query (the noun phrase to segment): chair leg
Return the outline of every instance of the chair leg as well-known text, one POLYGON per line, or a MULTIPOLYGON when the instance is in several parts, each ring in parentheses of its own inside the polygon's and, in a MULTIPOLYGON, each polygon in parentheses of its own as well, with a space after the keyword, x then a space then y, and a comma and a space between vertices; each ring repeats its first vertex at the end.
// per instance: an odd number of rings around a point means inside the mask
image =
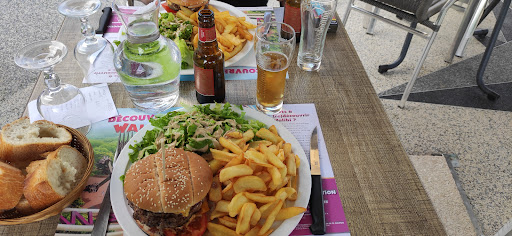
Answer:
POLYGON ((509 7, 511 3, 511 0, 504 0, 503 5, 494 27, 493 31, 491 35, 489 44, 487 46, 480 64, 477 74, 477 84, 482 91, 486 94, 488 99, 493 101, 499 98, 501 96, 489 88, 487 88, 483 81, 483 76, 494 47, 498 36, 501 29, 507 13, 509 7))
POLYGON ((351 10, 355 0, 350 0, 347 7, 345 14, 342 20, 342 24, 345 26, 349 16, 351 10))
MULTIPOLYGON (((399 58, 394 62, 390 64, 383 65, 379 65, 378 72, 382 74, 386 72, 391 69, 395 68, 400 65, 403 61, 408 51, 413 35, 412 33, 408 33, 404 42, 399 58)), ((417 24, 416 22, 412 22, 411 24, 411 28, 416 28, 417 24)))
POLYGON ((435 38, 437 35, 437 31, 434 31, 430 37, 429 41, 428 42, 423 51, 423 53, 417 65, 416 66, 414 71, 412 77, 407 85, 403 95, 399 104, 399 108, 404 108, 409 95, 416 80, 419 74, 419 72, 423 65, 426 58, 435 38))
MULTIPOLYGON (((370 35, 374 35, 374 28, 376 23, 376 19, 372 17, 371 19, 370 17, 370 20, 368 24, 367 31, 366 33, 370 35)), ((373 13, 378 14, 379 14, 380 10, 380 8, 374 7, 373 8, 373 13)))

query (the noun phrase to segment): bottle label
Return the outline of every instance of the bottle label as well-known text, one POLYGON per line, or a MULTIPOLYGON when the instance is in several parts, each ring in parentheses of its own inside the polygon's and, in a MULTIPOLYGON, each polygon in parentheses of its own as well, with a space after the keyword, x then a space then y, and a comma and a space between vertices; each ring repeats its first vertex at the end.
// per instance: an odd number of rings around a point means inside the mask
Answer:
POLYGON ((285 4, 284 19, 284 23, 289 24, 294 29, 296 33, 300 33, 301 31, 301 9, 296 7, 293 7, 288 4, 285 4))
POLYGON ((205 69, 194 65, 194 72, 195 88, 197 92, 205 96, 213 96, 215 95, 214 86, 214 73, 213 69, 205 69))
POLYGON ((210 42, 215 40, 216 38, 216 32, 215 27, 210 27, 212 28, 199 28, 198 31, 198 40, 202 42, 210 42))

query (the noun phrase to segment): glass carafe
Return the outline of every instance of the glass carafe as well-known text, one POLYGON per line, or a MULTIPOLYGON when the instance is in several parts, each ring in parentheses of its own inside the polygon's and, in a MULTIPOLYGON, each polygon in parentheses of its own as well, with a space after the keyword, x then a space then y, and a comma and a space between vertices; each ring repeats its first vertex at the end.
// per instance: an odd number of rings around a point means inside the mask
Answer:
POLYGON ((118 0, 113 1, 113 9, 120 17, 125 28, 127 39, 122 42, 116 49, 114 57, 114 65, 132 101, 137 108, 149 113, 157 113, 165 110, 173 106, 177 101, 179 97, 179 91, 181 63, 181 58, 180 51, 174 42, 160 35, 158 27, 158 18, 160 6, 160 0, 154 1, 145 5, 133 6, 129 6, 128 1, 118 0))

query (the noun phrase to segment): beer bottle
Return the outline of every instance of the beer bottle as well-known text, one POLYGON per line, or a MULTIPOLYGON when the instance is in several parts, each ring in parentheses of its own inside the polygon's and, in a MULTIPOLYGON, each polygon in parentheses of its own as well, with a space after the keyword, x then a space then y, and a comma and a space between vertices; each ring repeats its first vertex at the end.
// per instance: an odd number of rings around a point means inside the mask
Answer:
POLYGON ((300 42, 301 26, 301 0, 286 0, 284 8, 284 17, 283 22, 290 25, 295 31, 296 35, 296 42, 300 42))
POLYGON ((199 103, 204 104, 202 103, 224 102, 225 98, 224 58, 224 55, 217 45, 214 15, 213 11, 208 9, 204 9, 198 12, 198 47, 194 53, 194 77, 195 81, 196 97, 199 103))

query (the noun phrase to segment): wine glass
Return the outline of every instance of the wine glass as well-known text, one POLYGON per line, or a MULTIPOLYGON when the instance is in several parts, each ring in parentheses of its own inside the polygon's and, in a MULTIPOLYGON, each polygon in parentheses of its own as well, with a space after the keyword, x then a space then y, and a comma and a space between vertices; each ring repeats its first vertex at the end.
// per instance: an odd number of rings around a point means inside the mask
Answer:
POLYGON ((81 31, 84 37, 83 39, 78 42, 74 50, 74 55, 83 71, 85 77, 89 76, 89 70, 100 53, 106 48, 108 41, 102 37, 95 37, 95 31, 89 22, 88 17, 89 16, 97 12, 101 6, 101 0, 68 0, 61 3, 58 8, 58 11, 65 16, 79 18, 81 22, 81 31))
POLYGON ((67 48, 63 43, 56 41, 40 41, 28 45, 19 50, 14 57, 15 64, 23 68, 33 70, 43 71, 44 75, 44 81, 47 87, 40 95, 37 100, 37 108, 42 117, 47 120, 74 128, 86 134, 89 130, 91 123, 87 117, 87 110, 84 96, 77 87, 69 84, 61 84, 60 79, 54 71, 54 66, 61 62, 67 54, 67 48))

